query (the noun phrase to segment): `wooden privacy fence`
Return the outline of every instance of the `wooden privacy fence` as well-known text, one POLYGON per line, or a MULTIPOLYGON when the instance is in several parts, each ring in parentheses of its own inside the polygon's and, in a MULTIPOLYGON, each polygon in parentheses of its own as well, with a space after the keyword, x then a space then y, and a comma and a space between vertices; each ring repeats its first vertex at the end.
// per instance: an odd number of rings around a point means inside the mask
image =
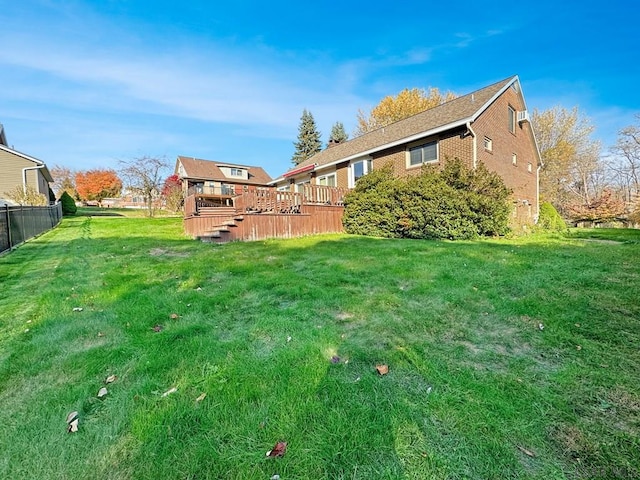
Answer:
POLYGON ((7 251, 36 236, 58 225, 62 217, 62 206, 60 202, 55 205, 42 207, 28 206, 11 206, 5 205, 0 208, 0 253, 7 251))

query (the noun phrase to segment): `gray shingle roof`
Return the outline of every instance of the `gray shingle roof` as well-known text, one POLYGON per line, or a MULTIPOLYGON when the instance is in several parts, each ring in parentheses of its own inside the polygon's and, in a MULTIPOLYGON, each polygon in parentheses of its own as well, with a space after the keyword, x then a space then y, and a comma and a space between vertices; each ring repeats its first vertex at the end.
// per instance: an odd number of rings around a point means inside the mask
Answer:
POLYGON ((455 127, 466 121, 473 121, 494 99, 502 90, 513 82, 517 80, 517 76, 513 76, 466 95, 451 100, 438 106, 370 132, 343 143, 338 144, 324 150, 289 170, 295 170, 308 165, 315 164, 319 166, 325 165, 345 159, 374 152, 405 140, 440 129, 446 130, 448 126, 455 127))

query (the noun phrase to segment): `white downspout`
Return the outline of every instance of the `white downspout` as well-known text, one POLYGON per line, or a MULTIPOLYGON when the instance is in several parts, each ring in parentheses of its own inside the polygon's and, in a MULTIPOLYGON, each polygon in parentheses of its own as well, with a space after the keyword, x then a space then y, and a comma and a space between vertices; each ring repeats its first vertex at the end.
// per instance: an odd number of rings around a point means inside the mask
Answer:
POLYGON ((26 194, 27 192, 27 180, 26 171, 28 170, 32 170, 44 168, 46 166, 45 164, 33 167, 26 167, 22 169, 23 177, 23 193, 26 194))
POLYGON ((471 134, 473 138, 473 169, 475 170, 477 167, 477 139, 476 135, 471 126, 471 122, 466 122, 466 126, 468 130, 471 134))

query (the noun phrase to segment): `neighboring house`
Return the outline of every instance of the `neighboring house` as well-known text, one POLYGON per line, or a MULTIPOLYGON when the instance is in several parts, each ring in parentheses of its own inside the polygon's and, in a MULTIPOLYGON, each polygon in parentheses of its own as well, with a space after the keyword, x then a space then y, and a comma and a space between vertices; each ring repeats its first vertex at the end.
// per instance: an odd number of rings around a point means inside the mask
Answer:
POLYGON ((206 198, 211 202, 230 206, 232 198, 245 192, 254 190, 258 187, 267 187, 272 180, 265 170, 260 167, 242 165, 198 159, 191 157, 178 156, 176 161, 175 172, 183 182, 183 189, 186 196, 193 193, 197 194, 202 198, 206 198))
POLYGON ((419 173, 423 164, 437 164, 448 158, 458 158, 475 168, 481 161, 489 170, 497 172, 513 192, 513 223, 528 224, 535 222, 539 213, 538 194, 538 169, 542 163, 518 77, 514 76, 410 117, 342 143, 332 145, 273 180, 271 184, 281 191, 303 191, 306 184, 353 188, 357 180, 371 171, 390 163, 397 176, 419 173))
POLYGON ((49 183, 53 182, 51 175, 45 163, 38 159, 23 153, 17 151, 9 147, 7 141, 3 126, 0 123, 0 203, 14 203, 4 197, 6 197, 5 193, 15 189, 16 187, 25 188, 29 186, 33 187, 37 192, 43 194, 49 199, 49 183))

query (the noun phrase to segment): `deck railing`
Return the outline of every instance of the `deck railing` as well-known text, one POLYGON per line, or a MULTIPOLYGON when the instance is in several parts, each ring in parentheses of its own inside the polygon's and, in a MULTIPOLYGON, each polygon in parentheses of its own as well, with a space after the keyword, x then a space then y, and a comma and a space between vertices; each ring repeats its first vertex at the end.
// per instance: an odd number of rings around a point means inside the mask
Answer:
POLYGON ((258 189, 244 193, 240 196, 234 197, 234 205, 239 213, 300 213, 301 205, 343 205, 344 197, 348 190, 340 188, 314 185, 301 185, 298 192, 284 191, 279 191, 272 188, 258 189))
POLYGON ((298 192, 286 191, 279 191, 273 188, 265 187, 259 187, 245 192, 221 203, 206 197, 207 193, 189 190, 189 194, 185 199, 185 216, 196 214, 204 207, 224 207, 233 206, 238 214, 249 213, 270 213, 293 214, 300 213, 302 205, 323 205, 342 206, 344 202, 344 197, 348 189, 307 184, 298 186, 298 192))

